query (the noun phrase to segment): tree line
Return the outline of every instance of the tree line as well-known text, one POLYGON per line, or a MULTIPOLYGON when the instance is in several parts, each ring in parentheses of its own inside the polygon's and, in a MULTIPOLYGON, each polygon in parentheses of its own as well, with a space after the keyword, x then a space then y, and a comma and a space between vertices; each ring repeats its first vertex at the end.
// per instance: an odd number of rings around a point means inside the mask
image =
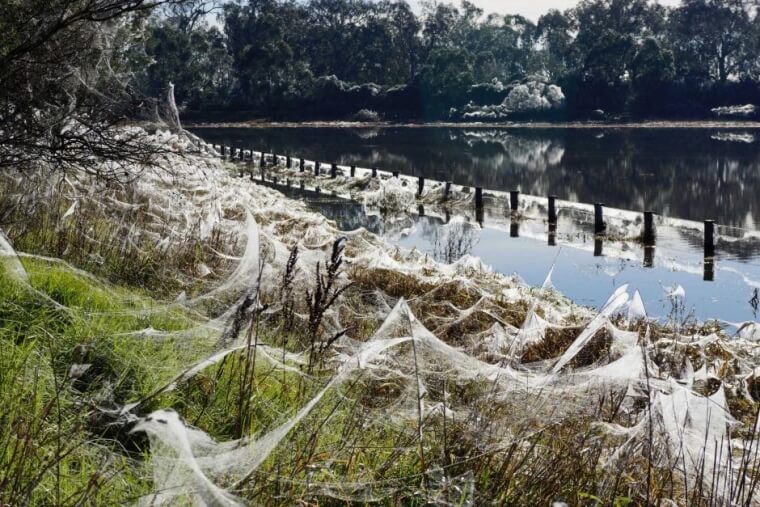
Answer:
POLYGON ((705 117, 713 107, 760 102, 760 20, 748 0, 684 0, 674 9, 644 0, 581 0, 576 7, 562 12, 553 9, 534 22, 519 15, 488 14, 466 0, 459 5, 428 2, 417 14, 404 0, 254 0, 224 3, 196 0, 158 10, 148 21, 144 50, 149 63, 141 67, 140 86, 147 95, 157 95, 171 80, 176 85, 177 101, 188 110, 201 112, 226 111, 272 117, 346 117, 368 108, 387 118, 456 118, 467 107, 501 103, 516 83, 534 80, 559 85, 566 99, 561 115, 581 118, 601 109, 608 114, 650 117, 705 117))

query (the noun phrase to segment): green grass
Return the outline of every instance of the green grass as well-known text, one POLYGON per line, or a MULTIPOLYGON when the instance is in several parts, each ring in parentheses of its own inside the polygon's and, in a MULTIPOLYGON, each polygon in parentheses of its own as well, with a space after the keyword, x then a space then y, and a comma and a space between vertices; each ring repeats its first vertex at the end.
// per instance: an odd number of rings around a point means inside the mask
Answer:
POLYGON ((207 352, 202 345, 123 335, 149 327, 165 331, 181 331, 199 324, 184 312, 153 300, 141 292, 107 285, 77 274, 63 265, 36 260, 24 260, 31 288, 15 282, 0 270, 0 440, 0 504, 73 505, 82 494, 90 505, 113 505, 146 492, 148 487, 142 467, 134 464, 135 455, 117 451, 117 443, 98 427, 95 405, 110 408, 145 395, 183 366, 207 352), (68 378, 69 366, 78 362, 93 364, 82 380, 74 382, 68 378))

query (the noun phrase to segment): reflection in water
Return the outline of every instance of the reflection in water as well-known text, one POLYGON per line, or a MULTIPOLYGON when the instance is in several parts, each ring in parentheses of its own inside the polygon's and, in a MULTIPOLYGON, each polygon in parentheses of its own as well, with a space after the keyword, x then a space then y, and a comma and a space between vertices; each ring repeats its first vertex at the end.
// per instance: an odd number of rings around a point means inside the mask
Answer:
POLYGON ((725 142, 729 139, 748 139, 746 129, 732 138, 729 130, 703 129, 628 129, 436 128, 432 127, 416 128, 391 127, 370 129, 310 128, 196 129, 198 134, 210 141, 285 153, 337 163, 401 171, 405 173, 497 190, 520 189, 523 193, 542 196, 555 194, 561 199, 587 203, 602 201, 611 207, 640 211, 651 209, 661 215, 696 220, 713 219, 719 224, 755 230, 760 219, 760 143, 725 142))
POLYGON ((456 221, 443 225, 436 224, 431 221, 421 222, 423 229, 423 236, 427 238, 432 245, 432 255, 435 260, 449 264, 455 262, 464 256, 471 253, 478 240, 478 232, 475 227, 462 221, 456 221))

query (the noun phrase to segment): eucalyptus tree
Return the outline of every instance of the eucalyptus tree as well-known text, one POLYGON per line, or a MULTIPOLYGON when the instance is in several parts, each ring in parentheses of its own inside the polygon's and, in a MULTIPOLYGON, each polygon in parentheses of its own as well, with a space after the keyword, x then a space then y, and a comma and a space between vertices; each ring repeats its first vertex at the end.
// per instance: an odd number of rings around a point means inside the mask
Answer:
POLYGON ((753 25, 750 17, 751 5, 744 0, 683 0, 682 4, 673 13, 671 21, 672 44, 675 50, 679 75, 691 77, 712 79, 724 83, 731 77, 740 77, 751 72, 751 55, 747 50, 752 48, 753 36, 753 25))

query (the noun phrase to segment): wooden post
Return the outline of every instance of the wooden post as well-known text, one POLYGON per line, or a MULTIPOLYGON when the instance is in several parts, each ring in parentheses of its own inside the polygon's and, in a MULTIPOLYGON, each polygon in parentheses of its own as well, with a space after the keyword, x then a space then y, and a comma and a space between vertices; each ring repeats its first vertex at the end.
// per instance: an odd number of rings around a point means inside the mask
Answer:
POLYGON ((334 179, 335 178, 337 177, 337 165, 334 163, 332 163, 331 166, 331 170, 330 177, 334 179))
POLYGON ((222 144, 220 147, 220 156, 223 160, 225 157, 225 146, 222 144))
POLYGON ((594 230, 595 234, 603 233, 606 229, 606 225, 603 218, 603 203, 596 203, 594 206, 595 213, 594 214, 594 230))
POLYGON ((596 237, 594 241, 594 254, 593 252, 594 257, 599 257, 603 256, 603 241, 602 237, 596 237))
POLYGON ((644 257, 643 266, 646 268, 654 268, 654 256, 655 250, 654 246, 644 246, 644 257))
POLYGON ((399 171, 394 171, 393 170, 392 175, 394 178, 398 178, 399 176, 399 171))
POLYGON ((277 185, 278 183, 278 177, 273 175, 272 180, 273 185, 277 185))
POLYGON ((286 187, 289 188, 290 188, 291 184, 291 182, 290 178, 287 178, 286 181, 286 187))
POLYGON ((510 223, 510 237, 513 238, 518 238, 519 236, 519 221, 513 220, 510 223))
POLYGON ((251 163, 249 167, 250 175, 250 180, 253 181, 254 181, 254 176, 253 163, 251 163))
POLYGON ((316 186, 318 187, 315 187, 315 191, 318 195, 321 191, 320 187, 316 186))
POLYGON ((355 165, 351 165, 350 168, 350 177, 355 177, 356 167, 355 165))
POLYGON ((299 188, 300 186, 300 190, 304 190, 305 188, 305 184, 304 180, 301 180, 300 183, 299 188))
POLYGON ((452 183, 451 181, 446 181, 445 184, 444 195, 444 199, 448 199, 450 194, 452 183))
POLYGON ((519 194, 520 194, 519 190, 512 190, 514 191, 510 191, 510 207, 511 211, 516 211, 518 210, 519 200, 519 194))
POLYGON ((303 158, 300 158, 299 161, 299 170, 300 172, 304 172, 305 170, 305 162, 303 158))
POLYGON ((548 220, 550 224, 554 224, 556 225, 557 221, 556 201, 557 195, 550 195, 548 198, 548 220))
POLYGON ((706 281, 712 282, 715 280, 714 263, 713 259, 705 259, 704 263, 704 267, 703 280, 706 281))
POLYGON ((715 222, 712 220, 704 220, 704 258, 713 258, 715 255, 715 247, 714 232, 715 222))
POLYGON ((549 225, 548 238, 548 246, 556 246, 556 242, 557 224, 555 223, 551 223, 550 221, 549 225))
POLYGON ((418 213, 419 217, 424 217, 425 215, 424 206, 421 204, 419 204, 418 207, 418 213))
POLYGON ((374 167, 372 169, 372 178, 376 178, 377 176, 377 169, 378 168, 374 167))
POLYGON ((483 191, 482 187, 476 187, 475 196, 475 200, 476 208, 478 209, 482 209, 483 207, 483 191))
POLYGON ((656 237, 654 221, 654 211, 644 211, 644 231, 643 240, 645 246, 654 246, 656 241, 656 237))
POLYGON ((262 168, 266 167, 266 164, 265 153, 262 151, 260 155, 260 165, 259 163, 260 168, 262 168))
POLYGON ((425 181, 424 177, 420 176, 418 178, 418 196, 422 196, 424 188, 425 181))
POLYGON ((291 156, 289 155, 287 155, 286 160, 286 166, 289 170, 291 167, 291 156))
POLYGON ((320 174, 320 165, 321 165, 319 161, 315 161, 314 166, 314 174, 315 176, 319 176, 320 174))

